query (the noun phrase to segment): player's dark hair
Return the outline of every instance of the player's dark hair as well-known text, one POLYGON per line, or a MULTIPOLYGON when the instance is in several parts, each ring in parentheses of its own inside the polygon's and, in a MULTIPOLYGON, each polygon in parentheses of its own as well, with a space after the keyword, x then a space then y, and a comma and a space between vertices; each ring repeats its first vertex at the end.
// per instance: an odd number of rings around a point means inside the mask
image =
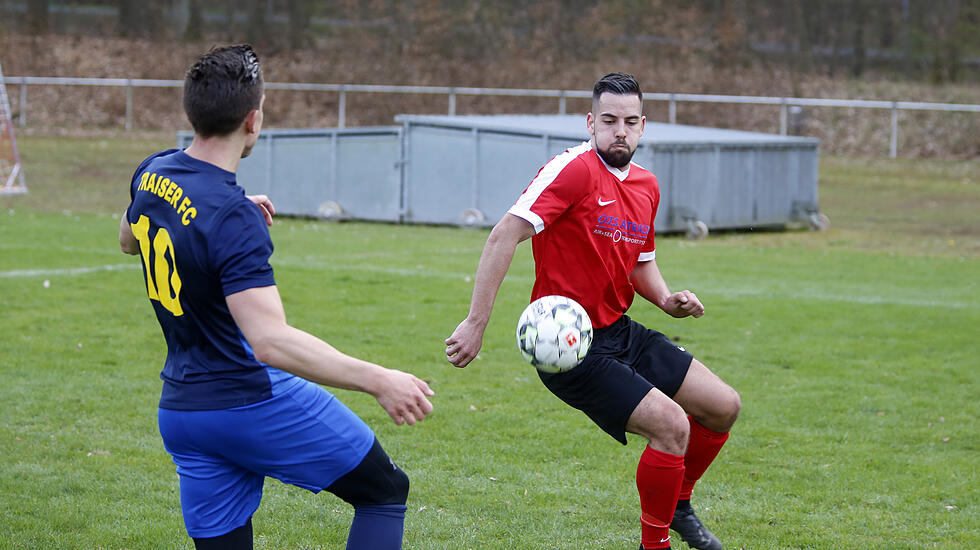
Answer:
POLYGON ((263 81, 258 56, 249 44, 213 48, 199 58, 185 75, 183 104, 185 112, 196 133, 203 137, 222 136, 230 134, 242 124, 249 112, 260 107, 263 90, 263 81))
POLYGON ((595 84, 593 90, 593 101, 598 101, 599 97, 604 93, 611 93, 619 95, 636 95, 642 102, 642 93, 639 85, 633 75, 625 73, 609 73, 598 80, 595 84))

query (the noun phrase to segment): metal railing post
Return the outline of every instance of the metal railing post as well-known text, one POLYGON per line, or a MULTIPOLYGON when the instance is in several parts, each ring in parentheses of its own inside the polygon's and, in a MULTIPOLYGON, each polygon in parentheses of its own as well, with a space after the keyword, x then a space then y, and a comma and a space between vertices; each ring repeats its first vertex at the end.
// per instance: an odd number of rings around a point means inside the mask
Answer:
POLYGON ((126 90, 126 102, 125 125, 126 131, 132 131, 133 102, 133 87, 131 79, 127 79, 126 90))
POLYGON ((559 95, 559 115, 566 115, 566 93, 563 89, 559 95))
POLYGON ((448 95, 448 115, 453 117, 456 113, 456 93, 454 88, 450 88, 448 95))
POLYGON ((897 102, 893 102, 893 105, 891 109, 891 122, 890 145, 890 158, 897 158, 898 138, 898 111, 897 102))
POLYGON ((676 102, 675 95, 671 92, 669 102, 669 110, 668 119, 670 124, 676 124, 676 102))
POLYGON ((339 92, 338 113, 338 128, 345 128, 346 108, 346 91, 342 85, 339 92))
POLYGON ((780 135, 787 135, 788 127, 788 106, 786 98, 781 98, 780 112, 780 116, 779 129, 780 135))
POLYGON ((22 81, 20 87, 20 104, 19 106, 20 110, 18 118, 19 120, 19 124, 22 128, 26 126, 27 98, 27 83, 22 81))

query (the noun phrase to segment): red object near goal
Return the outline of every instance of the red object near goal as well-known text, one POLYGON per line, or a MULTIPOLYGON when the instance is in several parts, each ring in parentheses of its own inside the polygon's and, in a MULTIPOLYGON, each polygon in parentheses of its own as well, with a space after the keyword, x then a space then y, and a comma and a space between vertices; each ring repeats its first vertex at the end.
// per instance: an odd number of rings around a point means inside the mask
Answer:
POLYGON ((0 194, 23 193, 27 192, 24 180, 24 176, 14 134, 11 111, 3 77, 2 67, 0 67, 0 194))

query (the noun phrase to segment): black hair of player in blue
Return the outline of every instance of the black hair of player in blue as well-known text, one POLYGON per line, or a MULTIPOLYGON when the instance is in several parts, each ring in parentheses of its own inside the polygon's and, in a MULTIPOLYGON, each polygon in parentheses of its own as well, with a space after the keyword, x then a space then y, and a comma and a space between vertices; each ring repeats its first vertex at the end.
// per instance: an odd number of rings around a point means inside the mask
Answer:
POLYGON ((202 137, 224 136, 234 132, 242 123, 250 111, 260 108, 263 91, 263 79, 258 56, 249 44, 213 48, 201 56, 187 72, 185 77, 183 102, 185 112, 196 133, 202 137))
POLYGON ((638 83, 633 75, 626 73, 609 73, 598 80, 595 84, 593 90, 593 102, 597 102, 600 97, 603 93, 611 93, 619 95, 636 95, 642 102, 642 93, 638 83))

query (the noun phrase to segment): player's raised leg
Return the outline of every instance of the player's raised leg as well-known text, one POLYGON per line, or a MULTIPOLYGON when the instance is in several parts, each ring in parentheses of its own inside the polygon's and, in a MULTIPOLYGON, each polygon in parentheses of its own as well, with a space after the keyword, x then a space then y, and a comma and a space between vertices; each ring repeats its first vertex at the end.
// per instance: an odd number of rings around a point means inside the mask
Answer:
POLYGON ((695 513, 690 503, 694 486, 716 457, 727 440, 729 432, 741 409, 741 402, 738 393, 694 358, 682 385, 673 398, 689 413, 688 417, 690 428, 689 442, 684 456, 685 472, 671 526, 690 547, 702 550, 719 550, 723 547, 719 539, 706 528, 695 513))
POLYGON ((409 478, 386 454, 376 438, 372 448, 358 466, 332 484, 327 489, 353 506, 355 512, 348 537, 347 550, 399 550, 401 546, 407 498, 409 491, 409 478))
POLYGON ((641 506, 641 548, 646 550, 670 548, 669 526, 673 516, 684 473, 684 453, 687 446, 689 426, 683 409, 659 390, 653 387, 634 410, 627 423, 627 430, 647 438, 649 442, 641 456, 637 469, 636 480, 641 506))

